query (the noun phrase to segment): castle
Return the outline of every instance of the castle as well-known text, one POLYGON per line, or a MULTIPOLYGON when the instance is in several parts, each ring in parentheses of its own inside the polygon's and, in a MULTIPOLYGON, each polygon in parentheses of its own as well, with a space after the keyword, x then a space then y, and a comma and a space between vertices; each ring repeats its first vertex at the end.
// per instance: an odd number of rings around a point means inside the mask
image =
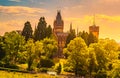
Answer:
POLYGON ((54 24, 53 32, 56 37, 58 44, 58 54, 56 54, 60 57, 62 57, 63 48, 64 48, 66 41, 66 39, 68 35, 68 33, 63 32, 64 26, 64 22, 61 15, 60 11, 58 11, 57 14, 56 19, 54 21, 53 26, 54 24))
MULTIPOLYGON (((60 57, 64 57, 62 55, 64 54, 62 53, 63 51, 64 46, 65 48, 66 39, 68 35, 68 33, 63 32, 64 28, 64 22, 62 18, 61 13, 60 11, 57 11, 57 15, 55 21, 54 19, 53 28, 53 32, 55 36, 58 43, 58 54, 56 54, 60 57)), ((97 39, 99 35, 99 26, 97 26, 94 24, 91 26, 89 26, 89 33, 92 33, 97 39)), ((72 30, 72 26, 70 23, 70 32, 72 30)))

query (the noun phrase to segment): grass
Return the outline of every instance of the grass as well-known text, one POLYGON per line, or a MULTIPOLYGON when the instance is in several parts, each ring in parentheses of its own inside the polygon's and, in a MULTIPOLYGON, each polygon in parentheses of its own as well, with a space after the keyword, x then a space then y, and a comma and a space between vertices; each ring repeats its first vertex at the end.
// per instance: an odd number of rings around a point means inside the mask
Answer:
POLYGON ((37 74, 23 73, 15 72, 1 71, 0 72, 0 78, 62 78, 64 77, 57 76, 53 76, 46 74, 40 74, 42 73, 37 74))
MULTIPOLYGON (((64 76, 53 76, 43 73, 34 74, 28 73, 14 72, 6 71, 0 70, 0 78, 64 78, 64 76)), ((61 59, 57 58, 55 59, 54 60, 55 64, 57 64, 61 63, 62 67, 62 71, 61 74, 63 74, 67 75, 69 73, 65 73, 63 69, 63 66, 65 62, 66 64, 66 60, 65 59, 61 59)), ((27 66, 27 64, 21 64, 17 65, 19 66, 21 70, 26 70, 27 66)))

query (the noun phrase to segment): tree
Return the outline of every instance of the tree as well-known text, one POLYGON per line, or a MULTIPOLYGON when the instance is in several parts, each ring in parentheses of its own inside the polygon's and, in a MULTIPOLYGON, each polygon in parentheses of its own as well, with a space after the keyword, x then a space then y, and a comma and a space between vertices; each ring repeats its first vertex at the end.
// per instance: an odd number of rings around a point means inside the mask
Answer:
POLYGON ((58 49, 57 43, 54 39, 46 38, 42 41, 43 43, 44 54, 47 58, 51 58, 50 59, 54 56, 58 49))
POLYGON ((86 32, 84 31, 82 32, 80 37, 83 39, 84 39, 85 42, 88 46, 88 38, 89 34, 86 32))
POLYGON ((48 25, 48 27, 46 29, 46 37, 50 38, 52 34, 52 29, 50 25, 48 25))
POLYGON ((97 63, 96 55, 94 51, 94 48, 89 47, 89 64, 88 68, 90 76, 90 78, 92 77, 92 72, 94 72, 96 67, 98 66, 98 61, 97 63))
POLYGON ((111 72, 110 73, 110 78, 120 78, 120 60, 115 60, 115 63, 113 63, 113 68, 111 72))
POLYGON ((75 30, 71 30, 68 34, 66 41, 65 47, 67 47, 67 44, 69 44, 71 40, 72 40, 76 37, 75 32, 75 30))
POLYGON ((72 66, 74 72, 76 76, 79 75, 85 75, 87 71, 88 60, 89 56, 88 58, 89 52, 88 54, 87 46, 82 38, 78 37, 74 39, 68 44, 67 49, 70 55, 68 57, 68 62, 70 66, 72 66))
MULTIPOLYGON (((113 65, 115 62, 115 60, 118 60, 119 53, 118 50, 118 45, 114 40, 106 39, 102 39, 97 42, 99 43, 94 43, 90 45, 89 44, 89 48, 91 48, 90 52, 96 53, 95 54, 97 62, 98 65, 95 66, 90 65, 89 68, 90 66, 90 70, 94 69, 93 70, 94 71, 97 73, 97 77, 106 77, 107 74, 105 73, 108 71, 110 71, 114 68, 113 65), (95 68, 93 69, 94 66, 95 68)), ((91 59, 92 61, 93 56, 91 59)), ((93 63, 94 65, 94 62, 93 63)))
POLYGON ((44 17, 41 17, 38 24, 37 28, 35 29, 34 36, 35 41, 39 40, 43 40, 46 36, 46 30, 47 24, 44 17))
POLYGON ((102 45, 98 43, 93 43, 95 44, 91 44, 90 47, 91 48, 93 48, 92 52, 93 50, 94 54, 95 52, 96 58, 98 65, 95 70, 95 72, 99 72, 98 71, 103 69, 106 70, 106 66, 107 62, 108 62, 107 57, 106 51, 105 51, 103 46, 102 45))
POLYGON ((17 61, 18 63, 19 59, 20 57, 21 59, 20 55, 24 50, 24 46, 25 42, 24 37, 17 33, 18 32, 13 31, 12 32, 6 33, 5 32, 4 39, 4 43, 2 44, 3 48, 6 53, 5 60, 4 58, 5 62, 12 64, 16 64, 17 61))
POLYGON ((26 42, 29 38, 32 38, 32 33, 33 31, 31 25, 29 21, 27 21, 24 25, 23 32, 22 30, 22 35, 26 37, 25 38, 26 42))
POLYGON ((57 70, 57 74, 60 74, 61 72, 62 67, 60 63, 59 64, 56 69, 57 70))
POLYGON ((2 47, 4 46, 2 44, 4 43, 4 39, 1 35, 0 37, 0 60, 2 60, 5 56, 6 53, 5 52, 2 47))
POLYGON ((29 40, 28 40, 25 46, 26 48, 26 57, 27 55, 26 59, 28 64, 28 70, 32 70, 32 65, 36 57, 35 54, 35 45, 32 39, 31 39, 29 40))
POLYGON ((35 44, 35 50, 36 60, 36 64, 39 69, 40 67, 40 62, 42 58, 42 54, 44 53, 43 45, 42 41, 36 41, 35 44))
POLYGON ((91 43, 97 43, 98 41, 98 39, 91 33, 89 33, 88 38, 88 45, 87 43, 88 47, 91 43))

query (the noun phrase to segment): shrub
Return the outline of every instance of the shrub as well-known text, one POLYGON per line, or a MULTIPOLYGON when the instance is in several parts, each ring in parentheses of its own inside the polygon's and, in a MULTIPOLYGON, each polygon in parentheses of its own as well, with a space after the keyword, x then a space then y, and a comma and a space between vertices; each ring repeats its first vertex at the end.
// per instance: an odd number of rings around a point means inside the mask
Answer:
POLYGON ((53 60, 49 59, 41 59, 40 62, 37 67, 39 68, 42 67, 51 68, 54 64, 53 60))
POLYGON ((107 73, 105 72, 100 72, 96 74, 95 78, 107 78, 107 73))
POLYGON ((61 73, 61 69, 62 69, 60 62, 56 69, 57 70, 57 74, 60 74, 61 73))

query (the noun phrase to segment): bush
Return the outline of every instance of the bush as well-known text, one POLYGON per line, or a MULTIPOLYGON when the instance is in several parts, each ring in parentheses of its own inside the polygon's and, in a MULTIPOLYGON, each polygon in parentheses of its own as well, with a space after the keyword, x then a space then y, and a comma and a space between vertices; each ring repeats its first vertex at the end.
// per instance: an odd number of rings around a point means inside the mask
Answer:
POLYGON ((7 63, 3 65, 5 66, 3 67, 8 68, 14 69, 18 69, 20 68, 16 65, 7 63))
POLYGON ((55 70, 57 70, 57 74, 60 74, 61 72, 61 70, 62 68, 60 63, 58 67, 57 65, 57 69, 55 70))
POLYGON ((41 59, 40 62, 37 67, 39 68, 42 67, 51 68, 54 64, 53 60, 49 59, 41 59))
POLYGON ((95 78, 107 78, 107 73, 105 72, 100 72, 96 74, 95 78))

